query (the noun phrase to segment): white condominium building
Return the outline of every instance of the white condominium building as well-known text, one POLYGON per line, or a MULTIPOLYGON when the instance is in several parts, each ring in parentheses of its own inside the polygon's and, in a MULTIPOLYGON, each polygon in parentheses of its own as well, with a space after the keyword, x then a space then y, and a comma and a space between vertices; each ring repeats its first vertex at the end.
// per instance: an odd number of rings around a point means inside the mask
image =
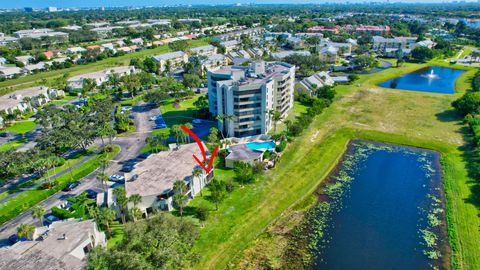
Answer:
POLYGON ((273 123, 271 119, 271 112, 276 111, 280 112, 284 118, 292 107, 294 100, 294 87, 295 67, 286 63, 280 62, 267 62, 260 61, 252 63, 249 67, 239 66, 225 66, 213 71, 208 71, 209 111, 216 116, 224 116, 225 120, 218 123, 219 130, 223 132, 230 137, 241 137, 257 135, 266 133, 273 127, 273 123))

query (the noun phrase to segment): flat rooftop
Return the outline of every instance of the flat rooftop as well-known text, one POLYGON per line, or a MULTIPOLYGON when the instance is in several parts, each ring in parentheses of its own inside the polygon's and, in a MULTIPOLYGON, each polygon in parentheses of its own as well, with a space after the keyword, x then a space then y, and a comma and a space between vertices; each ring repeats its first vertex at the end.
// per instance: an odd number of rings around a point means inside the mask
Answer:
MULTIPOLYGON (((272 78, 277 76, 281 76, 287 74, 292 66, 286 63, 280 62, 265 62, 265 73, 260 76, 249 77, 247 76, 240 80, 226 80, 221 82, 227 84, 235 82, 239 82, 240 86, 250 84, 262 84, 268 81, 272 78)), ((243 71, 246 74, 249 69, 248 67, 230 66, 221 66, 223 67, 211 72, 214 74, 218 74, 229 75, 235 72, 243 71)))
POLYGON ((2 96, 0 96, 0 111, 11 108, 18 105, 18 104, 22 102, 23 98, 28 97, 32 98, 37 96, 41 94, 46 94, 48 89, 50 89, 44 86, 38 86, 16 91, 2 96))
POLYGON ((192 171, 198 164, 194 159, 192 155, 194 154, 200 159, 202 159, 201 151, 196 143, 180 145, 177 150, 159 152, 159 153, 150 155, 148 158, 136 165, 133 171, 126 175, 126 180, 125 186, 127 197, 136 194, 143 196, 159 195, 166 191, 172 189, 175 181, 179 180, 183 180, 192 175, 192 171), (133 181, 128 181, 135 175, 138 177, 133 181))

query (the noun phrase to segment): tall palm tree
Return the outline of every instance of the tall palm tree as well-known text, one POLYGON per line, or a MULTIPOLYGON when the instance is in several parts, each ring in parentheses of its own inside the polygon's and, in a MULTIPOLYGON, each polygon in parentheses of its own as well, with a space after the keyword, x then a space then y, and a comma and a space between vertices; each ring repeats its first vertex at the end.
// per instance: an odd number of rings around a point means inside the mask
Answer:
POLYGON ((182 138, 182 133, 183 131, 179 125, 173 125, 172 127, 172 131, 176 142, 179 143, 182 138))
MULTIPOLYGON (((196 167, 197 168, 194 168, 192 172, 192 176, 193 178, 198 177, 199 177, 203 174, 202 170, 196 167)), ((202 179, 201 177, 200 180, 200 181, 204 183, 201 183, 201 184, 200 194, 203 198, 202 189, 205 184, 202 179)))
POLYGON ((101 223, 105 225, 107 227, 107 231, 109 235, 111 235, 110 224, 111 222, 115 220, 116 216, 115 212, 113 209, 105 207, 101 207, 100 210, 99 216, 101 223))
POLYGON ((173 186, 174 193, 173 200, 173 201, 177 206, 179 209, 180 216, 183 217, 183 212, 184 208, 188 202, 188 198, 185 194, 187 186, 186 186, 185 182, 181 180, 176 180, 173 186))
POLYGON ((33 206, 32 213, 32 217, 39 220, 41 225, 43 226, 43 216, 45 215, 46 211, 44 208, 38 205, 34 207, 33 206))
POLYGON ((121 217, 122 219, 122 223, 125 223, 125 212, 127 208, 128 200, 126 196, 126 192, 124 187, 119 187, 121 188, 116 188, 113 190, 113 194, 115 195, 117 203, 118 203, 120 210, 121 217))
POLYGON ((142 201, 142 197, 138 194, 132 194, 128 199, 129 202, 133 203, 134 207, 136 208, 142 201))
MULTIPOLYGON (((222 129, 220 133, 221 133, 223 138, 225 139, 224 135, 223 135, 226 129, 226 123, 227 121, 231 121, 235 120, 235 115, 227 114, 229 115, 221 114, 216 117, 217 122, 218 121, 221 122, 222 126, 222 129)), ((230 137, 231 134, 228 133, 228 129, 227 131, 227 137, 230 137)))
POLYGON ((274 132, 275 134, 276 132, 276 130, 278 122, 281 121, 282 117, 281 113, 278 111, 274 110, 270 110, 269 113, 270 116, 273 122, 274 132))
POLYGON ((105 193, 107 190, 107 183, 109 179, 107 174, 104 172, 98 172, 96 176, 97 180, 101 182, 103 187, 105 193))
MULTIPOLYGON (((190 135, 186 132, 182 130, 185 134, 186 141, 189 143, 190 143, 190 135)), ((193 125, 189 122, 188 121, 185 125, 185 127, 186 127, 191 130, 192 128, 193 130, 193 125)))

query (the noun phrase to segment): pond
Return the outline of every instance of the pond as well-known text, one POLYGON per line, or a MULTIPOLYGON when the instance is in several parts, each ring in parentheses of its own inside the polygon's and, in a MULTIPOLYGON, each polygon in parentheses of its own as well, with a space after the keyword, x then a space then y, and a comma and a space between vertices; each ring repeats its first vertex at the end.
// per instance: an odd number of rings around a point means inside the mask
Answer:
POLYGON ((431 66, 429 67, 423 68, 407 74, 384 82, 379 84, 380 87, 397 89, 402 90, 409 90, 447 94, 455 94, 455 81, 465 71, 461 70, 448 68, 435 66, 431 66))
POLYGON ((320 201, 316 208, 317 212, 309 227, 313 258, 313 269, 435 269, 449 269, 450 255, 445 218, 443 186, 438 153, 421 149, 360 141, 352 141, 341 162, 320 189, 320 201))

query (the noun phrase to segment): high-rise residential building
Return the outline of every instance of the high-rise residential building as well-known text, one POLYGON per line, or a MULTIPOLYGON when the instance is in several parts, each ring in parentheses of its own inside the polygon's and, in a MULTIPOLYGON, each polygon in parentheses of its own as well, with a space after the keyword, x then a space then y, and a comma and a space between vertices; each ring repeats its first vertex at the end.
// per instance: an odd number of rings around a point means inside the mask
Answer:
POLYGON ((241 137, 257 135, 266 133, 273 127, 272 112, 277 111, 285 118, 290 110, 293 106, 294 98, 294 87, 295 67, 286 63, 280 62, 271 62, 257 61, 248 66, 224 66, 216 70, 208 72, 208 76, 209 110, 213 115, 224 119, 218 123, 219 130, 229 137, 241 137))

